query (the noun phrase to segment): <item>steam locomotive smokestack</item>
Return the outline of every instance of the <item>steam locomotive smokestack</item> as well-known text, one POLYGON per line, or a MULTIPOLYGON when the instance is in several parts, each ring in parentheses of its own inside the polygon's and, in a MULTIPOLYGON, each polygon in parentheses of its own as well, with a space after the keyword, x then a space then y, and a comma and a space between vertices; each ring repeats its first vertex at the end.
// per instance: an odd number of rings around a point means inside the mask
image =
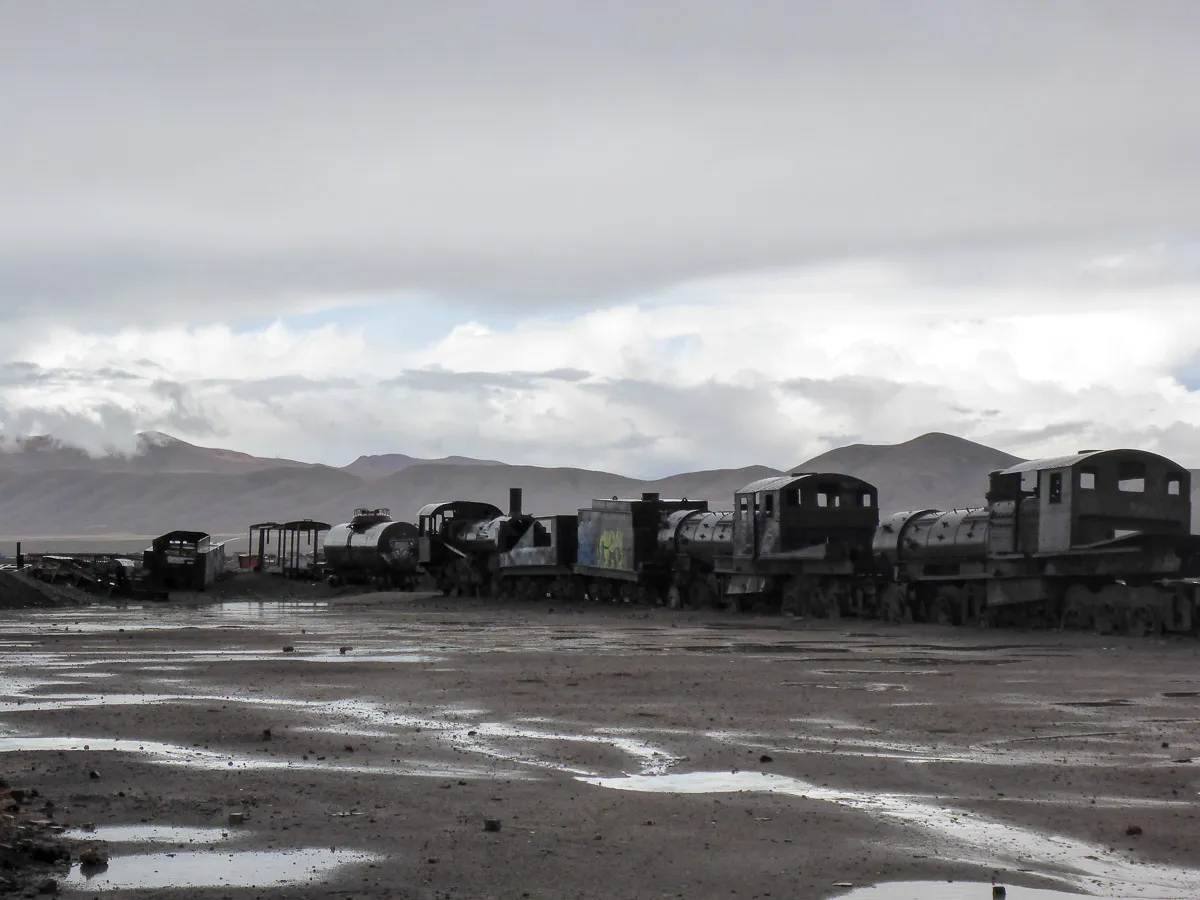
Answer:
POLYGON ((644 492, 642 495, 642 500, 646 502, 655 502, 659 500, 660 496, 659 492, 644 492))
POLYGON ((509 513, 510 517, 518 517, 522 515, 522 488, 510 488, 510 492, 509 513))

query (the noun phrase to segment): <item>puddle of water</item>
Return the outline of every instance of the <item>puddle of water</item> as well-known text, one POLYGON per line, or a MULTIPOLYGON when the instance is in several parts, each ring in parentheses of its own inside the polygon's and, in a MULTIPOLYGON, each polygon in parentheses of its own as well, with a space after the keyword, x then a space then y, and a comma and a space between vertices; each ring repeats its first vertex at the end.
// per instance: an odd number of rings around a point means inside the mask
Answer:
POLYGON ((348 864, 371 862, 380 857, 365 853, 327 849, 307 849, 292 851, 192 852, 120 855, 111 857, 107 868, 97 872, 84 874, 76 864, 63 882, 66 887, 91 890, 126 890, 195 887, 270 887, 292 885, 327 878, 331 872, 348 864))
MULTIPOLYGON (((698 772, 650 776, 642 775, 613 778, 578 778, 582 782, 622 790, 685 794, 753 792, 781 793, 859 810, 920 827, 961 848, 969 861, 995 868, 1037 868, 1045 877, 1090 890, 1096 881, 1104 882, 1110 890, 1121 890, 1143 897, 1157 896, 1166 900, 1184 900, 1200 895, 1200 871, 1132 861, 1103 848, 1063 836, 1046 834, 960 810, 950 809, 909 796, 869 793, 822 787, 785 776, 745 770, 741 772, 698 772)), ((949 858, 943 848, 941 858, 949 858)))
MULTIPOLYGON (((497 742, 578 743, 609 746, 629 756, 637 765, 640 774, 662 773, 680 759, 659 746, 631 737, 636 729, 597 729, 590 733, 572 733, 540 729, 499 722, 480 722, 468 724, 480 710, 446 709, 440 719, 396 713, 376 705, 355 700, 342 700, 324 704, 329 714, 343 713, 345 717, 367 724, 366 733, 381 731, 393 735, 395 729, 419 730, 447 743, 451 748, 529 767, 551 769, 577 775, 598 775, 593 771, 570 768, 558 760, 537 759, 526 752, 517 752, 497 746, 497 742)), ((340 734, 344 726, 337 726, 340 734)))
POLYGON ((71 839, 100 841, 110 843, 129 843, 133 844, 150 843, 215 843, 230 839, 229 829, 176 826, 128 825, 126 826, 99 826, 92 830, 71 829, 63 833, 64 837, 71 839))
MULTIPOLYGON (((992 893, 992 883, 916 881, 882 884, 833 895, 838 900, 990 900, 992 893)), ((1005 900, 1058 900, 1065 898, 1079 899, 1081 895, 1074 892, 1006 886, 1005 900)))
POLYGON ((370 765, 325 761, 288 759, 225 753, 166 743, 105 738, 51 737, 0 735, 0 753, 34 751, 63 751, 96 753, 115 752, 142 754, 155 764, 183 766, 198 769, 221 770, 235 769, 248 770, 273 769, 331 771, 344 773, 459 778, 490 778, 502 774, 504 778, 519 779, 524 776, 519 771, 499 773, 494 767, 455 765, 414 760, 394 760, 388 765, 370 765))
POLYGON ((1063 702, 1057 705, 1078 708, 1103 708, 1128 706, 1132 705, 1132 701, 1125 699, 1113 698, 1109 699, 1084 701, 1071 701, 1063 702))
POLYGON ((858 690, 872 692, 908 692, 910 688, 906 685, 891 683, 871 683, 867 682, 857 683, 830 683, 799 681, 782 681, 781 686, 814 688, 819 689, 844 690, 858 690))
MULTIPOLYGON (((381 705, 354 699, 337 700, 316 704, 291 699, 194 693, 96 694, 46 694, 0 704, 0 713, 42 712, 84 707, 144 706, 154 704, 220 703, 296 710, 323 718, 327 724, 300 727, 294 730, 393 738, 401 731, 420 731, 460 752, 464 751, 519 766, 557 770, 579 775, 601 775, 593 770, 568 768, 556 759, 540 759, 523 747, 519 752, 500 745, 520 742, 528 744, 575 743, 606 745, 634 760, 638 773, 662 772, 678 759, 659 747, 632 737, 633 729, 600 729, 576 734, 496 722, 467 724, 485 712, 477 709, 443 708, 438 719, 397 713, 381 705)), ((0 751, 79 749, 86 743, 98 749, 143 753, 162 763, 203 767, 328 769, 399 774, 397 766, 378 768, 220 753, 149 741, 14 735, 0 738, 0 751)), ((438 766, 433 774, 447 774, 446 767, 438 766)), ((461 767, 453 770, 463 778, 461 767)))
POLYGON ((1082 750, 1075 746, 1068 751, 1050 744, 1068 742, 1074 745, 1086 742, 1104 742, 1098 733, 1048 735, 1033 739, 1008 739, 964 746, 954 744, 954 734, 948 734, 946 743, 908 743, 855 737, 844 732, 855 730, 871 732, 871 728, 838 723, 835 719, 822 720, 797 718, 789 722, 821 724, 829 731, 842 733, 824 735, 815 733, 810 729, 786 739, 765 740, 763 736, 748 732, 722 731, 704 732, 705 736, 723 743, 770 751, 897 760, 914 764, 939 763, 984 766, 1021 767, 1031 765, 1076 768, 1081 765, 1096 767, 1126 767, 1135 759, 1149 766, 1169 765, 1170 761, 1153 752, 1126 752, 1120 757, 1082 750), (1034 739, 1047 746, 1028 745, 1010 746, 1034 739))
POLYGON ((922 676, 951 677, 954 673, 935 669, 901 669, 886 667, 881 669, 814 669, 812 674, 828 676, 855 675, 877 676, 883 674, 894 676, 922 676))

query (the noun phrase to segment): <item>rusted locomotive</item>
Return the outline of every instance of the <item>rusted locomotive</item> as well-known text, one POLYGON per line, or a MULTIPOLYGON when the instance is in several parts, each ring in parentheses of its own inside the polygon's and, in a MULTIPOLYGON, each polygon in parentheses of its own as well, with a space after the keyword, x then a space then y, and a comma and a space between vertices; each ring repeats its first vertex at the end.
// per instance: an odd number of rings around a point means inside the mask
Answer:
MULTIPOLYGON (((437 588, 446 594, 478 596, 498 593, 501 559, 517 547, 528 533, 537 531, 535 518, 522 511, 522 489, 513 487, 510 491, 509 513, 505 514, 493 504, 474 501, 429 503, 418 513, 419 556, 421 568, 431 576, 437 588)), ((543 560, 541 566, 547 565, 550 560, 543 560)))
POLYGON ((1167 458, 1142 450, 1087 451, 1071 456, 1031 461, 991 473, 985 506, 948 510, 920 509, 880 516, 877 488, 862 479, 840 473, 800 472, 757 480, 736 492, 732 511, 711 511, 705 501, 665 499, 651 492, 634 499, 597 499, 574 515, 533 516, 523 512, 520 488, 510 490, 510 512, 479 502, 435 503, 422 508, 417 527, 420 566, 444 593, 528 598, 549 597, 741 610, 754 606, 817 618, 853 617, 955 624, 1048 625, 1133 633, 1194 632, 1197 621, 1200 538, 1191 534, 1190 472, 1167 458))
POLYGON ((1200 537, 1191 534, 1191 473, 1163 456, 1139 450, 1082 451, 1076 455, 1028 461, 991 474, 986 506, 947 511, 921 510, 893 514, 879 526, 873 548, 886 580, 879 611, 884 618, 910 618, 951 623, 1050 624, 1136 634, 1194 631, 1197 607, 1196 586, 1191 580, 1200 574, 1200 537))

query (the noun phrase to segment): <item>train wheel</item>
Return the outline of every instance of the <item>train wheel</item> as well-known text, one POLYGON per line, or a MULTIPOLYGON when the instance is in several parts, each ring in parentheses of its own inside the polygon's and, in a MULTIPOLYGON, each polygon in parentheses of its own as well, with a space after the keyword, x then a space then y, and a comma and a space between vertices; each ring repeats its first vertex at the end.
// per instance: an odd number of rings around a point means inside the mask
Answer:
POLYGON ((1119 610, 1113 602, 1103 601, 1097 605, 1094 617, 1095 632, 1105 635, 1118 633, 1120 620, 1119 610))
POLYGON ((801 577, 791 577, 784 583, 781 604, 781 613, 799 616, 803 614, 804 598, 807 591, 806 581, 801 577))
POLYGON ((638 604, 648 606, 660 606, 664 605, 664 601, 660 591, 653 587, 646 585, 639 585, 637 591, 637 600, 638 604))
POLYGON ((688 585, 687 602, 688 606, 694 610, 702 610, 716 606, 717 591, 714 585, 708 579, 696 578, 688 585))
POLYGON ((1095 602, 1096 596, 1086 585, 1076 584, 1067 588, 1064 597, 1064 610, 1060 621, 1062 629, 1079 630, 1087 630, 1093 627, 1094 619, 1092 608, 1095 602))
POLYGON ((957 626, 963 624, 965 599, 962 589, 954 586, 944 586, 939 589, 930 606, 930 613, 931 619, 940 625, 957 626))
POLYGON ((1127 633, 1132 636, 1143 637, 1161 634, 1162 629, 1160 618, 1155 610, 1148 604, 1139 604, 1129 611, 1127 633))
POLYGON ((904 621, 907 608, 905 588, 899 584, 891 583, 886 586, 883 592, 879 606, 879 616, 884 622, 897 623, 904 621))
POLYGON ((585 582, 580 578, 573 576, 568 576, 564 579, 565 583, 565 589, 570 600, 574 602, 583 603, 586 599, 585 582))
POLYGON ((842 585, 836 582, 827 581, 821 585, 819 598, 823 608, 823 617, 832 620, 840 620, 842 616, 842 585))

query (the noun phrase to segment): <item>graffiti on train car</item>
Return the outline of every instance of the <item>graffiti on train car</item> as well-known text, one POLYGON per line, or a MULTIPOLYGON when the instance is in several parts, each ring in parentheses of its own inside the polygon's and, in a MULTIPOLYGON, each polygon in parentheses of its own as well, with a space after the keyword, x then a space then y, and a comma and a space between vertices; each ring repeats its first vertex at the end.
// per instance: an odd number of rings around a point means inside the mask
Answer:
POLYGON ((626 569, 626 554, 623 535, 620 531, 609 530, 601 533, 597 545, 598 554, 595 564, 601 568, 626 569))

